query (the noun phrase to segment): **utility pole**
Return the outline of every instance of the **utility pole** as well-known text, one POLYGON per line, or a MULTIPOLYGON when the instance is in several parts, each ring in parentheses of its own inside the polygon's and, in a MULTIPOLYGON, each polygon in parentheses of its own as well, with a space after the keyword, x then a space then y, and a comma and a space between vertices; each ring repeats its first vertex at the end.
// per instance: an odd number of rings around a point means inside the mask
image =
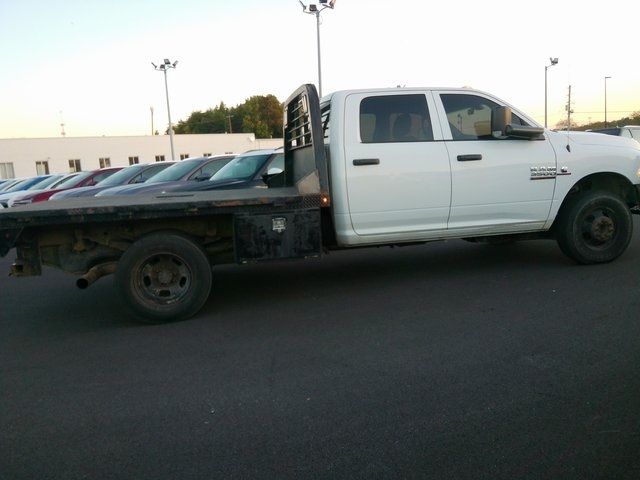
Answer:
POLYGON ((566 106, 567 116, 567 131, 569 131, 571 127, 571 115, 573 111, 571 107, 571 85, 569 85, 568 90, 568 101, 566 106))
POLYGON ((229 114, 225 116, 228 118, 229 129, 229 133, 233 133, 232 130, 231 118, 234 116, 229 114))
POLYGON ((607 79, 613 78, 610 76, 605 76, 604 79, 604 123, 605 129, 608 125, 607 118, 607 79))
POLYGON ((150 107, 151 119, 151 136, 155 135, 154 134, 154 110, 153 106, 150 107))

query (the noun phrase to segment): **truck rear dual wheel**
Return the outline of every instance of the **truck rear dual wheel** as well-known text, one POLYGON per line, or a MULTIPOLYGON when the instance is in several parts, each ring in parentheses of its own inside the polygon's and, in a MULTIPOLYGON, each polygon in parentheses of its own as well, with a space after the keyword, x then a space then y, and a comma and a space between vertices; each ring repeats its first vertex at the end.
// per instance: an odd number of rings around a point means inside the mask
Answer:
POLYGON ((210 293, 212 282, 211 266, 205 253, 200 246, 185 236, 173 233, 154 233, 141 238, 128 248, 118 262, 115 279, 117 289, 127 305, 139 320, 148 323, 163 323, 187 319, 197 313, 206 302, 210 293))
POLYGON ((578 196, 564 207, 558 218, 556 229, 556 237, 561 250, 569 257, 581 264, 591 264, 609 262, 615 259, 625 251, 631 239, 633 230, 633 223, 630 210, 622 198, 616 195, 605 191, 588 191, 578 196))

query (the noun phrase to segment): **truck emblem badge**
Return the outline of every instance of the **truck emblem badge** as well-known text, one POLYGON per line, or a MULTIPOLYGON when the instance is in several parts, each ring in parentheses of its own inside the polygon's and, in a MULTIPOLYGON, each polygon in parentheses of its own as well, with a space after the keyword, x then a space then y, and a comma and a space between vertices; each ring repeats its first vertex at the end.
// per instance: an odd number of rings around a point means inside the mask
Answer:
POLYGON ((557 171, 556 166, 531 166, 530 169, 530 180, 552 179, 556 177, 557 171))
POLYGON ((277 233, 283 233, 286 229, 286 218, 282 217, 275 217, 277 218, 272 218, 272 230, 277 233))

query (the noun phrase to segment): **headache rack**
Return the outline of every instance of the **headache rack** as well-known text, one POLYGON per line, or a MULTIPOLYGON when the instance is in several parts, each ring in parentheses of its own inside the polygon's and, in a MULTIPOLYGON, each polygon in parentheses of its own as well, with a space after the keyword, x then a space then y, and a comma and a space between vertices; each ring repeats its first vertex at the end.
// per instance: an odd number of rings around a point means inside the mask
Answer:
POLYGON ((286 101, 284 112, 284 123, 285 174, 284 185, 289 186, 295 186, 301 195, 318 195, 320 202, 319 206, 330 206, 329 184, 319 101, 315 86, 307 84, 297 89, 286 101))

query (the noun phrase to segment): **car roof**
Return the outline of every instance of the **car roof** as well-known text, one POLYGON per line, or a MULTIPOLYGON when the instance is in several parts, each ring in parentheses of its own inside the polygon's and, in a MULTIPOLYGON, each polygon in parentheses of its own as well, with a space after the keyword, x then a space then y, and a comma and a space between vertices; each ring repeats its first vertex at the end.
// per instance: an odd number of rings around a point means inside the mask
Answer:
POLYGON ((283 147, 276 147, 278 148, 267 149, 263 149, 249 150, 238 155, 239 156, 247 156, 260 155, 278 153, 278 152, 283 151, 283 147))

